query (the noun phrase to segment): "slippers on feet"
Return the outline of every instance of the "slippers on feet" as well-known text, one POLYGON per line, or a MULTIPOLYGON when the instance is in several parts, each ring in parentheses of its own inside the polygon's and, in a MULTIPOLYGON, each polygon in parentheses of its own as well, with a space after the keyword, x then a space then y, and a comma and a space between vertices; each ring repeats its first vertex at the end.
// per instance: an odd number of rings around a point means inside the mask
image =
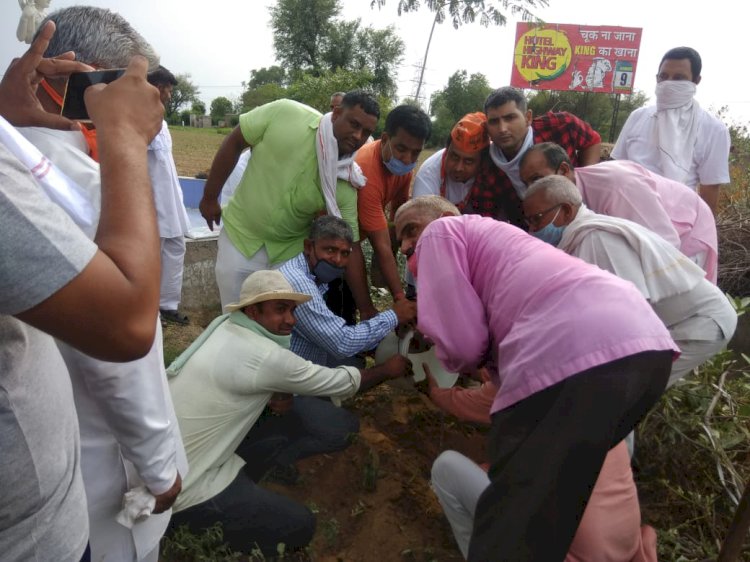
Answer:
POLYGON ((167 322, 171 322, 184 325, 189 323, 189 319, 186 315, 182 314, 176 310, 168 310, 160 309, 160 315, 162 320, 167 322))

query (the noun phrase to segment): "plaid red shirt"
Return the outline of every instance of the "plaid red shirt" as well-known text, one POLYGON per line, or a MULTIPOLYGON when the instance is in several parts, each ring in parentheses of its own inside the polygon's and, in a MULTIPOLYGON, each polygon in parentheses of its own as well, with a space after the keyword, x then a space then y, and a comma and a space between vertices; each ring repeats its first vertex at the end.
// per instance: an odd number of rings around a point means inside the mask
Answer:
MULTIPOLYGON (((472 188, 470 196, 459 209, 465 214, 477 214, 509 222, 526 230, 527 226, 524 220, 520 199, 507 175, 496 167, 489 157, 485 157, 472 188)), ((578 165, 578 152, 601 142, 601 137, 588 123, 567 112, 549 112, 541 116, 534 118, 531 123, 534 144, 545 142, 554 142, 564 148, 574 166, 578 165)))

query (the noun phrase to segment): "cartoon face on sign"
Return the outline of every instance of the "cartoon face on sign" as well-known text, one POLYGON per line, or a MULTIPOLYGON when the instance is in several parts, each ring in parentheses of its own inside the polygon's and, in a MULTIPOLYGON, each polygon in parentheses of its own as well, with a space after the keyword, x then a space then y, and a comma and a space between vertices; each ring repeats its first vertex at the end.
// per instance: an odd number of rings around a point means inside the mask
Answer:
POLYGON ((571 48, 567 36, 564 32, 548 29, 535 28, 523 34, 520 38, 515 47, 514 59, 515 65, 521 76, 532 84, 541 81, 553 80, 561 76, 568 69, 571 59, 571 48))
POLYGON ((589 89, 601 88, 604 87, 604 78, 607 72, 612 71, 612 65, 608 59, 600 57, 595 57, 587 72, 586 79, 586 84, 589 89))

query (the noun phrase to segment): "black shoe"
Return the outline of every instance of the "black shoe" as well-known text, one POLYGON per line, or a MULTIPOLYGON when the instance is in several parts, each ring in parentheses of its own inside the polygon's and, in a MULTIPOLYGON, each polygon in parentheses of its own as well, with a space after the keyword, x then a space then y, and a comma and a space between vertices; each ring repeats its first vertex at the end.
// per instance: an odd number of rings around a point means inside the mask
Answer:
POLYGON ((162 321, 175 323, 185 325, 189 323, 189 319, 186 315, 182 314, 176 310, 170 310, 160 309, 160 316, 162 321))
POLYGON ((298 483, 300 478, 299 472, 294 464, 284 465, 275 464, 266 472, 263 478, 263 481, 289 485, 294 485, 298 483))

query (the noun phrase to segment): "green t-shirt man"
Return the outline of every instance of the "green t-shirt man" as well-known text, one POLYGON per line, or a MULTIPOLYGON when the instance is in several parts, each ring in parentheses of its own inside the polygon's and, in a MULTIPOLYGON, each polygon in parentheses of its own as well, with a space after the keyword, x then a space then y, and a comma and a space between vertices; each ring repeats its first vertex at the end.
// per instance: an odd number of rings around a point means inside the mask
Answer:
MULTIPOLYGON (((300 253, 313 219, 327 212, 318 169, 316 145, 321 114, 312 108, 291 100, 282 99, 256 108, 240 116, 240 123, 224 141, 213 161, 200 206, 201 213, 211 228, 223 218, 226 237, 237 252, 249 260, 264 248, 269 258, 266 267, 277 266, 300 253), (252 147, 252 154, 246 170, 229 203, 222 211, 218 200, 221 189, 243 150, 252 147)), ((332 112, 332 129, 341 155, 355 152, 371 134, 377 124, 379 109, 376 102, 367 94, 358 92, 352 97, 353 103, 344 103, 332 112)), ((348 181, 337 180, 336 200, 342 217, 358 237, 357 192, 348 181)), ((226 280, 232 275, 225 269, 228 261, 230 270, 235 267, 231 259, 222 262, 222 242, 220 238, 217 266, 217 279, 223 303, 236 300, 240 285, 249 272, 237 272, 236 279, 226 280)))

